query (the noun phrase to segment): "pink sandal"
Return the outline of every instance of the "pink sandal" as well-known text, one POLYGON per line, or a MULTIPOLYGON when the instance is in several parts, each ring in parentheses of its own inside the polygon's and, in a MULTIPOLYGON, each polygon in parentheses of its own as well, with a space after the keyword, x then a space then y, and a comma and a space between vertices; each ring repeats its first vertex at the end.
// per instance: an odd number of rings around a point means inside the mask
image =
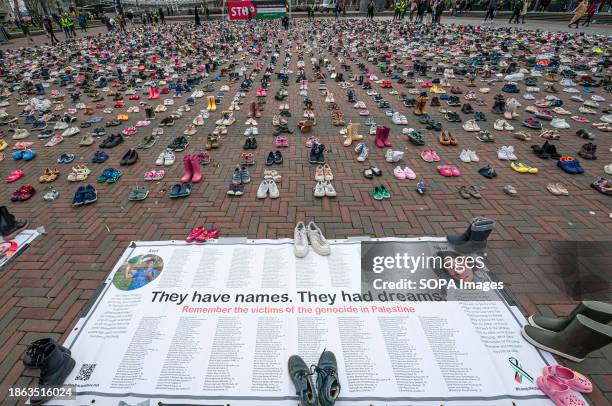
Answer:
POLYGON ((582 393, 589 393, 593 391, 593 386, 590 380, 583 375, 568 368, 560 365, 544 367, 543 372, 545 376, 549 375, 554 377, 569 387, 569 388, 582 393))
POLYGON ((572 391, 570 387, 555 377, 550 375, 546 375, 537 378, 537 386, 558 406, 585 406, 584 402, 577 397, 572 391))

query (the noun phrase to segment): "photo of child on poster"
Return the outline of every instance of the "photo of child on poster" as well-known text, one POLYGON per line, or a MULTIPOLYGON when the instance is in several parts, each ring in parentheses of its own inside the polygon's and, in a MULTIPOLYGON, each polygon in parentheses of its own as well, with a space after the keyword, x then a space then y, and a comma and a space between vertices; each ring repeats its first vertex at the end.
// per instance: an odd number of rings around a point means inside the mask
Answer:
POLYGON ((159 276, 163 269, 163 262, 162 258, 156 255, 140 255, 131 258, 119 268, 113 279, 113 284, 119 289, 129 291, 135 290, 145 286, 159 276))

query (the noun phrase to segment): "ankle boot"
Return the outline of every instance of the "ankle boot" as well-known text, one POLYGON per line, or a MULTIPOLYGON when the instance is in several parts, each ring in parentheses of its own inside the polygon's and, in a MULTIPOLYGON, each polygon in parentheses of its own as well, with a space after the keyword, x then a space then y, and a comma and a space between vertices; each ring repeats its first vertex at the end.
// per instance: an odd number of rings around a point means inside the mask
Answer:
POLYGON ((34 341, 27 349, 23 359, 23 363, 26 367, 31 368, 40 368, 42 364, 42 357, 49 346, 57 345, 61 351, 71 356, 71 351, 64 347, 59 345, 51 338, 45 338, 34 341))
POLYGON ((590 353, 600 349, 612 343, 612 327, 608 325, 597 322, 581 314, 577 314, 564 329, 558 332, 554 332, 527 325, 523 327, 522 332, 523 337, 530 343, 539 348, 568 359, 575 362, 581 362, 590 353))
POLYGON ((313 164, 319 163, 318 162, 318 145, 320 144, 313 144, 310 150, 309 155, 309 162, 313 164))
POLYGON ((340 393, 341 387, 338 375, 338 368, 336 358, 333 352, 324 350, 319 359, 317 367, 316 365, 317 376, 316 383, 319 405, 324 406, 333 406, 340 393))
POLYGON ((472 253, 485 248, 487 244, 487 239, 491 232, 495 224, 495 221, 484 217, 479 217, 472 220, 466 231, 460 235, 451 235, 447 236, 447 240, 460 252, 465 253, 472 253))
MULTIPOLYGON (((51 344, 45 348, 40 357, 41 360, 40 365, 41 371, 39 381, 39 386, 57 386, 62 385, 67 377, 75 366, 75 361, 69 354, 62 351, 59 346, 55 344, 51 344)), ((30 403, 33 405, 38 405, 43 403, 52 398, 54 396, 34 396, 30 398, 30 403)))
POLYGON ((198 159, 197 155, 191 155, 190 157, 191 161, 191 165, 192 173, 191 182, 193 183, 197 183, 201 181, 202 177, 202 173, 200 165, 198 159))
POLYGON ((359 134, 359 128, 360 124, 358 123, 352 123, 351 125, 353 129, 352 138, 354 141, 358 141, 363 139, 363 135, 359 134))
POLYGON ((349 124, 347 128, 346 137, 343 143, 344 146, 346 147, 351 146, 353 141, 354 141, 353 136, 353 125, 351 124, 349 124))
POLYGON ((359 86, 363 85, 363 79, 364 79, 363 75, 360 75, 358 79, 358 85, 361 85, 359 86))
POLYGON ((583 301, 576 306, 568 316, 558 317, 550 317, 537 315, 533 315, 528 318, 529 325, 552 332, 559 332, 566 328, 577 315, 583 315, 599 323, 606 324, 612 322, 612 304, 594 301, 583 301))
POLYGON ((14 215, 9 212, 6 206, 0 206, 0 234, 4 237, 9 235, 13 233, 19 229, 25 227, 27 224, 27 220, 16 220, 14 215))
POLYGON ((382 128, 384 129, 382 141, 383 141, 385 147, 391 147, 392 145, 390 141, 390 128, 385 126, 382 128))
POLYGON ((181 180, 184 184, 190 182, 193 176, 193 172, 191 155, 186 155, 183 157, 184 173, 184 174, 181 180))
POLYGON ((425 96, 418 96, 416 99, 416 106, 414 112, 415 115, 419 116, 423 114, 427 99, 427 97, 425 96))
POLYGON ((375 141, 375 145, 380 148, 384 148, 385 144, 383 139, 385 130, 384 131, 384 127, 380 126, 378 126, 376 130, 375 141))

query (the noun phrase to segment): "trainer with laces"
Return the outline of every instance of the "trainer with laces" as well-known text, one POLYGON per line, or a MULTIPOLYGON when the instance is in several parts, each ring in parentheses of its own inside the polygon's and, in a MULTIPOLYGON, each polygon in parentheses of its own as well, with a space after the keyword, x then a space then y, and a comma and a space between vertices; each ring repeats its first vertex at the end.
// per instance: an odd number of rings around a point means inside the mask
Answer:
POLYGON ((308 224, 307 233, 309 241, 312 246, 313 250, 319 254, 319 255, 326 256, 330 255, 331 251, 330 245, 323 235, 321 229, 312 221, 308 224))

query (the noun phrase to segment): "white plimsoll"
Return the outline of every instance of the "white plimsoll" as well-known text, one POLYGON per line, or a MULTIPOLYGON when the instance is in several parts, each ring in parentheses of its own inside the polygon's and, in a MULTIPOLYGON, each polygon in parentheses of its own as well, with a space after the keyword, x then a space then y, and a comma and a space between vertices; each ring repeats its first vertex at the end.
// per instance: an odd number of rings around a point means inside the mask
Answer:
POLYGON ((276 183, 274 180, 268 180, 269 184, 268 188, 270 197, 273 199, 275 199, 279 197, 280 196, 280 192, 276 183))
POLYGON ((569 122, 568 124, 565 119, 561 118, 555 118, 551 121, 550 125, 555 128, 561 129, 565 129, 570 128, 569 122))
POLYGON ((469 158, 470 156, 470 161, 475 162, 479 162, 479 158, 476 153, 475 151, 469 150, 468 149, 469 158))
POLYGON ((297 223, 297 224, 294 230, 294 253, 296 257, 301 258, 305 257, 308 254, 309 248, 307 232, 305 224, 301 221, 297 223))
POLYGON ((331 251, 330 245, 323 235, 321 230, 315 223, 311 221, 308 225, 307 232, 308 238, 311 245, 314 251, 321 255, 325 256, 330 255, 331 251))

